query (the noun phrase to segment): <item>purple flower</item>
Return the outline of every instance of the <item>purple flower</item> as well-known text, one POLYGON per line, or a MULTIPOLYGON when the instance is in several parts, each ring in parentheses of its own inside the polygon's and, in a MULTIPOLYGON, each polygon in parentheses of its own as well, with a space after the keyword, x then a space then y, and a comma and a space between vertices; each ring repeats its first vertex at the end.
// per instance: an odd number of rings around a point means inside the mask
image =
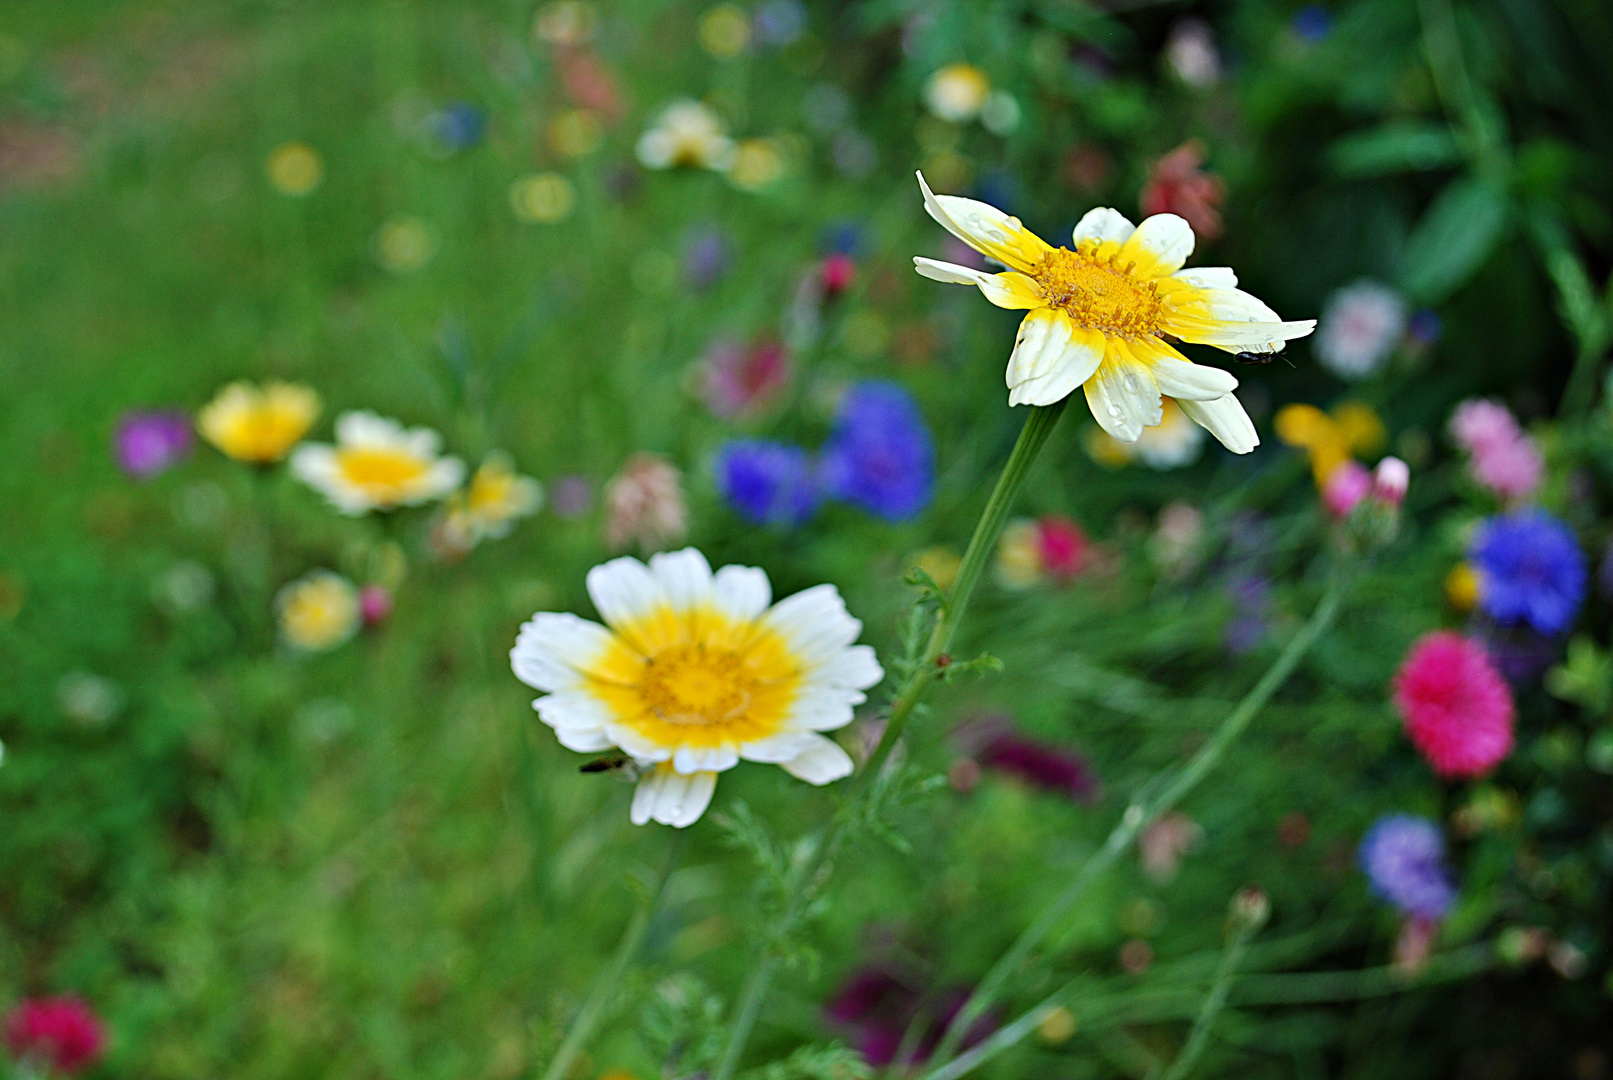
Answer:
POLYGON ((995 769, 1035 786, 1064 795, 1077 802, 1090 805, 1097 801, 1101 793, 1101 783, 1087 759, 1078 753, 1052 743, 1023 736, 1004 717, 987 717, 961 726, 953 735, 960 745, 983 766, 995 769))
POLYGON ((915 402, 905 390, 894 383, 868 382, 852 386, 840 404, 821 465, 824 489, 830 495, 855 504, 888 521, 912 519, 927 505, 932 495, 934 449, 929 432, 915 402))
POLYGON ((587 478, 580 475, 573 474, 557 478, 550 487, 550 507, 557 516, 568 519, 578 517, 587 512, 592 505, 593 489, 587 478))
POLYGON ((1527 623, 1548 636, 1566 630, 1573 621, 1586 592, 1588 573, 1586 560, 1572 531, 1565 524, 1539 510, 1525 510, 1487 519, 1475 535, 1470 554, 1480 576, 1478 608, 1501 624, 1527 623))
MULTIPOLYGON (((832 1025, 847 1031, 852 1044, 873 1067, 883 1068, 893 1064, 910 1029, 917 1029, 917 1036, 903 1065, 920 1065, 931 1057, 947 1025, 958 1014, 969 995, 968 989, 956 988, 928 994, 914 979, 906 978, 884 967, 866 967, 855 972, 826 1004, 823 1016, 832 1025)), ((989 1014, 978 1019, 963 1041, 965 1048, 979 1043, 997 1027, 996 1020, 989 1014)))
POLYGON ((192 443, 190 420, 184 413, 174 410, 128 412, 120 421, 115 436, 115 453, 118 464, 128 474, 140 480, 152 477, 175 465, 189 453, 192 443))
POLYGON ((721 231, 708 225, 692 228, 685 236, 682 261, 685 278, 693 289, 700 291, 710 288, 725 274, 731 261, 729 242, 721 231))
POLYGON ((1374 894, 1393 904, 1404 913, 1430 919, 1441 919, 1455 902, 1456 890, 1444 861, 1444 837, 1438 826, 1428 819, 1404 814, 1391 814, 1380 818, 1363 837, 1358 851, 1360 863, 1374 894))
POLYGON ((815 512, 819 498, 810 455, 801 448, 763 440, 740 440, 728 443, 720 453, 717 464, 718 485, 724 497, 744 518, 755 523, 794 526, 802 524, 815 512))

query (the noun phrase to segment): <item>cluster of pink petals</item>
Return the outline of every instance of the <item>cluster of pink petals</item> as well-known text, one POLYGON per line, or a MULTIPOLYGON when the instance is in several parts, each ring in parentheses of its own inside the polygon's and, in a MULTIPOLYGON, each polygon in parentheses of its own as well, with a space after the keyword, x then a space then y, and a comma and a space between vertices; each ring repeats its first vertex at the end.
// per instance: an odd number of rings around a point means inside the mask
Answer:
POLYGON ((27 1000, 17 1006, 6 1018, 4 1036, 5 1045, 16 1060, 57 1073, 73 1073, 95 1062, 103 1053, 106 1043, 106 1032, 101 1022, 85 1002, 75 996, 27 1000))
POLYGON ((1372 473, 1354 460, 1348 460, 1331 470, 1322 489, 1322 499, 1329 512, 1340 518, 1347 517, 1358 504, 1369 497, 1388 507, 1398 508, 1402 503, 1409 485, 1410 476, 1409 467, 1399 458, 1391 456, 1384 458, 1372 473))
POLYGON ((1514 702, 1510 689, 1481 644, 1449 630, 1427 634, 1414 645, 1393 682, 1393 700, 1412 742, 1441 777, 1462 778, 1481 776, 1506 757, 1513 747, 1514 702))
POLYGON ((1538 447, 1532 438, 1521 430, 1511 413, 1501 404, 1491 400, 1473 399, 1461 403, 1452 415, 1449 426, 1452 437, 1469 455, 1469 471, 1475 480, 1505 500, 1526 500, 1538 489, 1543 479, 1544 463, 1538 447))

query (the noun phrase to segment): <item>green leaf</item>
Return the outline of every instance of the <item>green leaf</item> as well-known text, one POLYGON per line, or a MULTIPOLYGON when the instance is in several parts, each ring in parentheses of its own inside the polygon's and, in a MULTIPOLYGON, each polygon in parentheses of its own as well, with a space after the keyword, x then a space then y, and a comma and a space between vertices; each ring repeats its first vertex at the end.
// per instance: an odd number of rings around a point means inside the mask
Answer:
POLYGON ((1461 147, 1454 135, 1445 125, 1401 120, 1376 129, 1350 135, 1335 142, 1328 150, 1329 163, 1339 175, 1352 178, 1380 176, 1404 172, 1426 171, 1455 166, 1462 161, 1461 147))
POLYGON ((1509 201, 1504 186, 1493 179, 1465 175, 1450 182, 1433 201, 1408 238, 1403 257, 1401 285, 1419 303, 1430 304, 1443 300, 1463 284, 1486 260, 1505 231, 1509 216, 1509 201))

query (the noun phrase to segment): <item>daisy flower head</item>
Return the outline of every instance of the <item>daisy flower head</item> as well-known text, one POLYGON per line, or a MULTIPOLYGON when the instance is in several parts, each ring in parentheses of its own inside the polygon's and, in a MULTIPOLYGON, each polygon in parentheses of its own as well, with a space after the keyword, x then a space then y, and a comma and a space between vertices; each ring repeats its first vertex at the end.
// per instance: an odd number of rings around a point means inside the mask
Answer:
POLYGON ((1512 750, 1515 709, 1511 690, 1482 645, 1455 632, 1441 631, 1427 634, 1412 647, 1393 682, 1393 702, 1413 743, 1442 777, 1473 777, 1485 774, 1512 750))
POLYGON ((464 488, 449 499, 441 524, 444 539, 451 548, 467 552, 482 540, 504 537, 511 531, 518 520, 532 515, 542 506, 544 494, 542 485, 536 479, 518 474, 509 455, 496 451, 488 454, 464 488))
POLYGON ((1585 596, 1588 582, 1587 561, 1572 530, 1559 520, 1539 510, 1524 510, 1484 520, 1474 537, 1469 555, 1479 575, 1478 608, 1501 625, 1526 623, 1541 634, 1554 635, 1567 629, 1574 619, 1585 596))
POLYGON ((405 429, 400 423, 368 411, 351 411, 338 418, 336 426, 337 444, 304 444, 291 454, 290 467, 299 478, 325 495, 341 513, 356 516, 372 511, 390 510, 442 498, 459 486, 464 477, 464 463, 456 457, 440 456, 440 435, 426 428, 405 429))
POLYGON ((1190 225, 1176 214, 1156 214, 1135 226, 1115 209, 1097 207, 1075 226, 1071 248, 1051 246, 1004 212, 979 201, 934 194, 920 175, 926 211, 948 232, 1007 269, 996 274, 920 257, 914 259, 919 274, 938 281, 976 286, 995 306, 1026 311, 1006 371, 1010 405, 1051 405, 1083 387, 1094 417, 1107 433, 1124 443, 1136 442, 1144 429, 1163 422, 1162 394, 1176 398, 1186 415, 1236 453, 1249 453, 1260 442, 1252 422, 1233 393, 1239 381, 1227 371, 1190 362, 1171 345, 1171 339, 1212 345, 1230 353, 1273 353, 1315 328, 1314 320, 1284 322, 1262 301, 1236 288, 1237 278, 1228 267, 1182 269, 1196 242, 1190 225))
POLYGON ((735 144, 727 134, 722 120, 708 105, 692 99, 680 98, 668 104, 636 143, 636 156, 645 167, 658 170, 686 167, 725 171, 732 165, 735 157, 735 144))
POLYGON ((773 604, 768 576, 757 567, 727 566, 713 573, 704 555, 692 548, 652 556, 647 564, 631 557, 620 557, 590 570, 585 584, 605 626, 565 613, 539 613, 523 626, 510 656, 516 678, 545 693, 534 706, 565 747, 585 753, 620 748, 641 770, 630 819, 684 827, 699 819, 711 800, 718 774, 745 760, 777 764, 795 777, 820 786, 850 774, 854 765, 844 749, 820 733, 844 727, 883 673, 872 647, 853 644, 861 629, 832 585, 818 585, 773 604))
POLYGON ((196 426, 202 437, 232 459, 265 465, 281 460, 306 433, 318 416, 321 406, 318 394, 306 386, 281 382, 269 382, 260 387, 244 380, 226 385, 197 415, 196 426))
POLYGON ((364 615, 360 592, 352 582, 338 574, 321 568, 281 588, 275 600, 281 637, 291 646, 305 652, 325 652, 344 644, 357 632, 364 615))

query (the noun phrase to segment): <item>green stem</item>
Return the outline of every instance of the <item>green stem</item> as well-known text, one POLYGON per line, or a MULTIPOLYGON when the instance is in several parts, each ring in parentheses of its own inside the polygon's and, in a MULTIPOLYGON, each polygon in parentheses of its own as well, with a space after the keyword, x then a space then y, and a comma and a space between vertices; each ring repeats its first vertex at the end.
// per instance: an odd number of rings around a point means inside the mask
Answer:
POLYGON ((1185 1080, 1208 1044, 1209 1035, 1226 1002, 1233 978, 1240 966, 1251 940, 1266 919, 1262 913, 1259 918, 1242 920, 1234 931, 1225 951, 1213 982, 1186 1041, 1173 1062, 1163 1073, 1159 1080, 1185 1080))
MULTIPOLYGON (((947 652, 1021 487, 1062 413, 1065 402, 1033 407, 975 528, 955 580, 923 654, 895 698, 879 743, 864 765, 852 791, 852 798, 863 797, 873 788, 910 717, 944 668, 936 662, 947 652)), ((773 946, 792 931, 827 876, 833 860, 846 836, 846 826, 856 815, 842 813, 792 879, 791 896, 749 974, 734 1012, 728 1043, 712 1080, 732 1080, 778 965, 773 946)))
POLYGON ((588 997, 574 1019, 542 1080, 563 1080, 603 1017, 612 995, 618 988, 623 975, 636 954, 678 862, 687 835, 680 832, 668 844, 661 868, 653 885, 628 924, 611 960, 595 979, 588 997))
POLYGON ((941 1074, 938 1070, 955 1056, 962 1040, 988 1008, 995 1003, 1034 951, 1057 929, 1088 887, 1114 864, 1147 826, 1171 809, 1204 779, 1280 686, 1287 680, 1301 659, 1336 617, 1346 587, 1343 572, 1335 569, 1322 598, 1307 623, 1292 637, 1269 669, 1182 770, 1154 797, 1139 796, 1127 809, 1102 846, 1082 863, 1066 886, 989 970, 947 1029, 931 1060, 936 1067, 925 1080, 936 1080, 941 1074))

